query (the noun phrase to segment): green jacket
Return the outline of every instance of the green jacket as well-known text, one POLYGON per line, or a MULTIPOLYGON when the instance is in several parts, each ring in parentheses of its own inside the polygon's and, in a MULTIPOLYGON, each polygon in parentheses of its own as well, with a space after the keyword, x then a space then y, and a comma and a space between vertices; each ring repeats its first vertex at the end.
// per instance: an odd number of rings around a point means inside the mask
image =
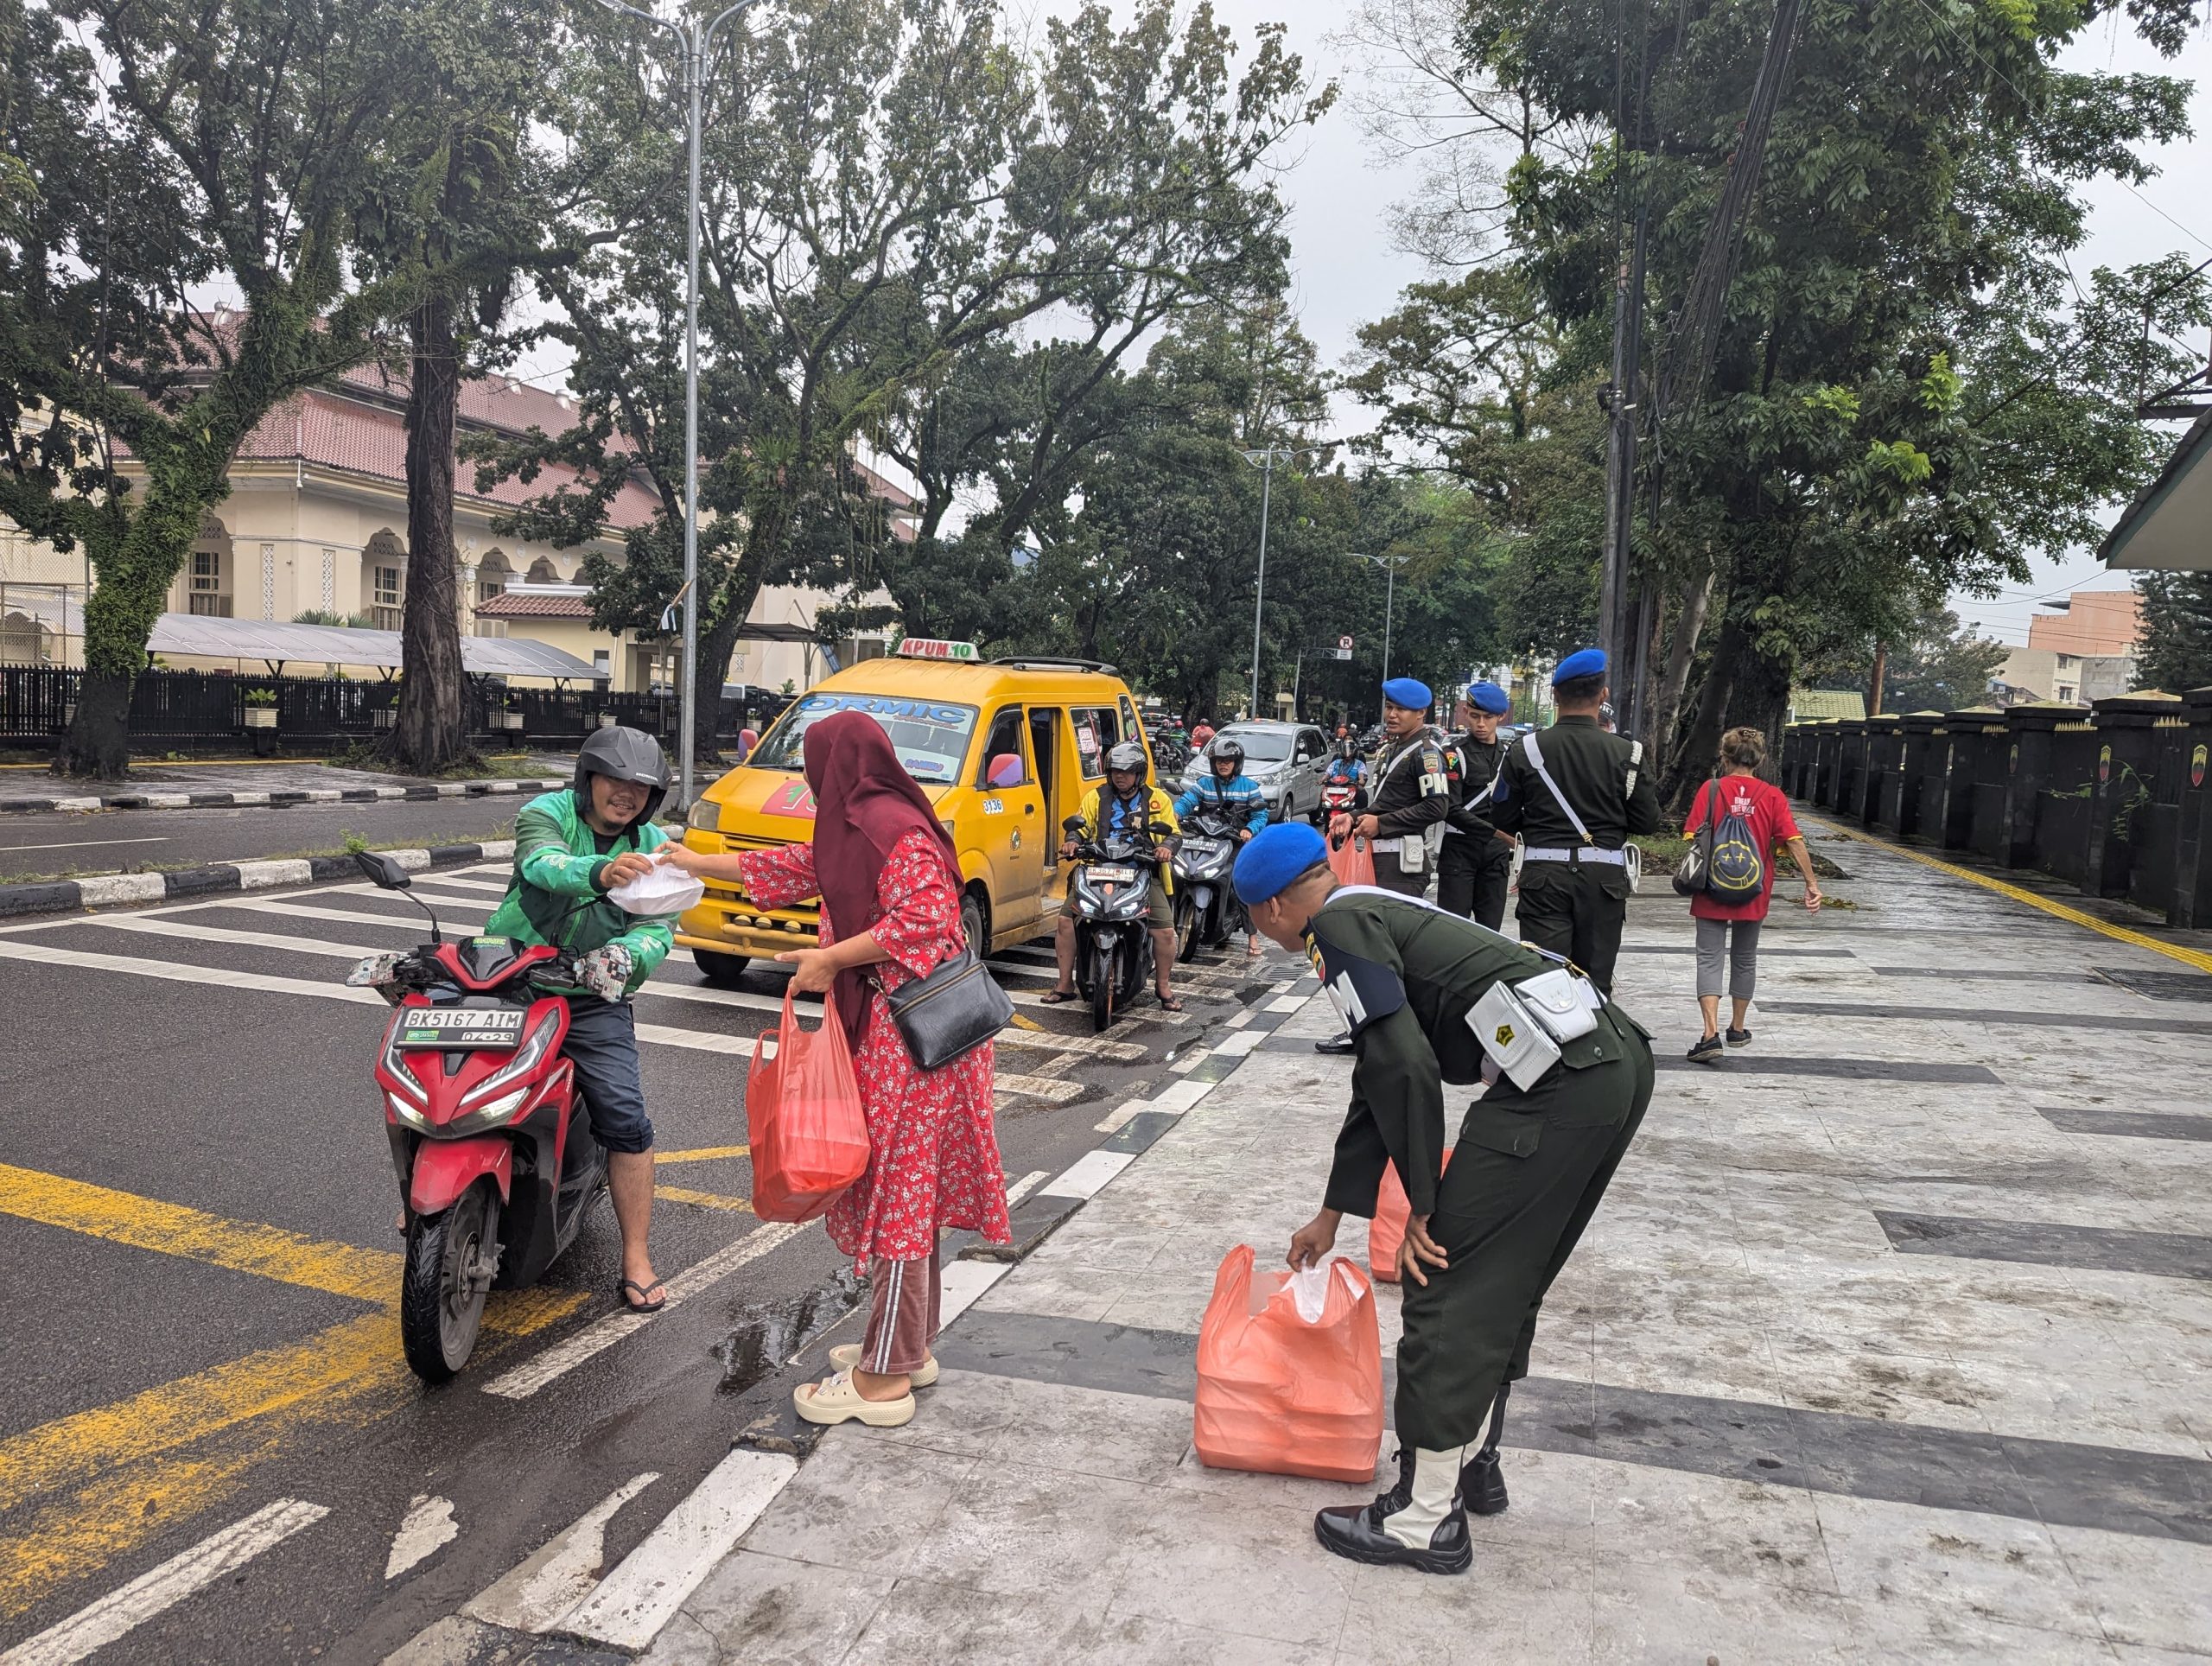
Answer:
POLYGON ((632 915, 606 897, 598 880, 615 855, 630 851, 650 851, 668 842, 661 829, 648 822, 619 836, 608 854, 599 853, 595 835, 579 812, 574 790, 564 788, 533 798, 517 816, 513 873, 507 893, 484 928, 486 936, 505 936, 524 944, 556 945, 576 957, 612 943, 628 948, 635 964, 626 991, 632 992, 671 950, 675 915, 652 917, 632 915))

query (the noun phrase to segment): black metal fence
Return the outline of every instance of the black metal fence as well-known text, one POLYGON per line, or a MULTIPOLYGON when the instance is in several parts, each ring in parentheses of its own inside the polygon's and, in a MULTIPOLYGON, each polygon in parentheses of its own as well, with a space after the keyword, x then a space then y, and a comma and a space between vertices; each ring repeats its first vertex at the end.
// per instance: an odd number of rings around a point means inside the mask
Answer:
MULTIPOLYGON (((273 737, 281 747, 317 747, 372 737, 394 722, 400 686, 397 682, 230 675, 193 671, 148 671, 134 682, 129 726, 133 741, 163 746, 227 745, 273 737), (273 728, 249 720, 249 713, 274 711, 273 728)), ((572 747, 608 718, 674 743, 678 734, 679 702, 672 696, 533 688, 506 688, 472 678, 463 693, 472 733, 486 742, 572 747)), ((74 712, 82 671, 48 667, 0 666, 0 745, 20 748, 52 747, 67 729, 74 712)), ((789 696, 761 694, 743 701, 724 698, 718 715, 717 737, 734 740, 748 724, 764 728, 788 704, 789 696)))
POLYGON ((1973 854, 2006 867, 2044 872, 2093 897, 2123 897, 2183 928, 2212 926, 2212 688, 2182 696, 2133 695, 2097 702, 2090 709, 2040 705, 1796 724, 1784 732, 1782 783, 1792 795, 1891 836, 1973 854))

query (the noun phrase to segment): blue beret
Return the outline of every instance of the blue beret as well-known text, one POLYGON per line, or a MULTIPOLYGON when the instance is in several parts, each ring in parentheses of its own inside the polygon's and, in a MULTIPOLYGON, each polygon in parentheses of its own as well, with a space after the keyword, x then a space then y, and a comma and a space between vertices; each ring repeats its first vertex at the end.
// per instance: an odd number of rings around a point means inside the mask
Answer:
POLYGON ((1484 713, 1503 715, 1510 711, 1511 699, 1505 690, 1494 683, 1485 681, 1473 684, 1467 690, 1465 697, 1471 707, 1484 713))
POLYGON ((1304 823, 1271 823, 1247 842, 1235 860, 1233 886, 1239 900, 1249 906, 1270 900, 1299 875, 1328 859, 1327 845, 1320 831, 1304 823))
POLYGON ((1432 692, 1427 685, 1412 677, 1398 677, 1382 684, 1382 691, 1388 703, 1402 708, 1421 711, 1427 711, 1433 704, 1432 692))
POLYGON ((1601 648, 1589 647, 1572 653, 1559 662, 1551 678, 1554 687, 1568 680, 1605 673, 1608 664, 1606 655, 1601 648))

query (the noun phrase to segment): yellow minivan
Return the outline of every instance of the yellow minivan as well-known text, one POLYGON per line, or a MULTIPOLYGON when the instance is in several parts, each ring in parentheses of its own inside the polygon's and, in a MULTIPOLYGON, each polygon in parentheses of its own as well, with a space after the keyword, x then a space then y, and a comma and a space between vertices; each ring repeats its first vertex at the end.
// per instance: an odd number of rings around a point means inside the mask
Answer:
MULTIPOLYGON (((973 644, 908 638, 894 657, 874 658, 836 673, 794 701, 741 764, 703 792, 692 808, 683 843, 702 853, 759 849, 810 839, 814 804, 803 774, 801 741, 809 724, 832 711, 862 710, 883 724, 905 766, 931 798, 957 848, 964 884, 963 919, 970 940, 995 951, 1051 932, 1065 894, 1067 865, 1059 861, 1060 827, 1103 777, 1105 755, 1118 742, 1132 739, 1150 751, 1131 692, 1110 666, 1084 660, 1032 658, 984 661, 973 644)), ((712 982, 733 982, 751 959, 813 943, 818 928, 816 906, 768 909, 752 905, 735 884, 710 881, 702 903, 682 916, 677 937, 712 982)))

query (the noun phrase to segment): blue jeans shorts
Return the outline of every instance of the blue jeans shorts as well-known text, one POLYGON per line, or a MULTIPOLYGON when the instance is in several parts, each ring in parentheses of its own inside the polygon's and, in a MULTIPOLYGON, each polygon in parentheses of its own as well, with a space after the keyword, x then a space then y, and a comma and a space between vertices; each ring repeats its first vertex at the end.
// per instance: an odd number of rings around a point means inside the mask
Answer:
POLYGON ((572 1063, 577 1086, 584 1101, 593 1134, 600 1144, 611 1153, 638 1154, 652 1149, 654 1133, 645 1109, 633 1014, 628 1002, 611 1003, 588 994, 569 995, 569 1029, 562 1051, 572 1063))

